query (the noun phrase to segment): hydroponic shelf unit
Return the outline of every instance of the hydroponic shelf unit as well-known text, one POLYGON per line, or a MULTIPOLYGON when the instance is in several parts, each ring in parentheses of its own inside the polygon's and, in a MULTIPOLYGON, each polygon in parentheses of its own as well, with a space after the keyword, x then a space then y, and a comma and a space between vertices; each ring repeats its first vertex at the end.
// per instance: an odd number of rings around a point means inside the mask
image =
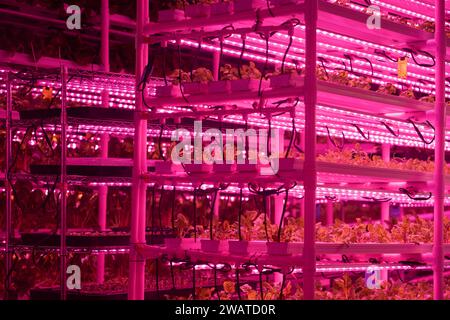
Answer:
MULTIPOLYGON (((5 201, 2 260, 5 298, 21 293, 15 282, 22 276, 19 267, 32 257, 35 269, 39 263, 60 264, 50 272, 59 273, 59 281, 46 281, 25 290, 31 299, 154 299, 183 297, 197 299, 449 299, 450 222, 444 216, 450 203, 449 174, 445 155, 450 149, 446 112, 450 95, 447 48, 450 29, 444 1, 388 0, 368 1, 287 0, 232 0, 154 8, 146 0, 137 0, 136 21, 109 13, 109 0, 101 0, 101 64, 87 69, 68 61, 46 57, 36 60, 26 54, 5 55, 0 72, 4 130, 3 192, 5 201), (176 164, 171 159, 174 132, 181 129, 194 138, 177 153, 190 156, 210 142, 230 139, 229 130, 265 129, 280 134, 260 140, 258 147, 266 150, 252 155, 248 146, 235 155, 234 144, 214 151, 231 149, 231 163, 176 164), (136 76, 110 72, 110 35, 125 38, 135 37, 136 76), (66 285, 68 264, 87 265, 88 291, 69 290, 66 285), (367 288, 364 275, 375 266, 379 271, 381 289, 367 288), (356 204, 356 220, 344 222, 344 204, 356 204), (46 230, 36 227, 34 215, 48 220, 53 212, 54 216, 46 230), (121 270, 120 285, 110 278, 111 270, 121 270), (380 30, 369 23, 370 17, 380 20, 380 30), (201 120, 202 130, 197 137, 193 134, 201 120), (422 214, 405 214, 414 207, 422 214), (377 211, 364 221, 364 212, 377 211), (411 291, 401 295, 396 288, 411 291)), ((46 11, 32 11, 11 1, 0 13, 58 24, 57 18, 45 18, 46 11)), ((240 139, 247 146, 252 137, 240 139)))

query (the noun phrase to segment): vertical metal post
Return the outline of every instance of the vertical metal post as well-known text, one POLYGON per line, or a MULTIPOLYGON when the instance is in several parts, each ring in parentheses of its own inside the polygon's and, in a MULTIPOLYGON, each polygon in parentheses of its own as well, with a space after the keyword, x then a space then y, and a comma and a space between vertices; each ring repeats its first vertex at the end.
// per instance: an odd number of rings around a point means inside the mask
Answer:
MULTIPOLYGON (((110 72, 109 53, 109 37, 110 23, 109 4, 109 0, 102 0, 101 5, 101 57, 104 72, 110 72)), ((107 226, 107 204, 108 186, 100 186, 98 189, 98 197, 99 201, 98 210, 98 224, 101 231, 105 231, 107 226)), ((104 283, 105 271, 105 254, 100 252, 97 256, 97 283, 101 284, 104 283)), ((101 159, 107 159, 108 157, 109 134, 105 133, 101 137, 101 143, 100 147, 101 151, 101 159)), ((102 105, 105 109, 109 107, 109 92, 107 87, 102 93, 102 105)))
POLYGON ((304 279, 303 283, 304 299, 309 300, 314 299, 315 291, 315 281, 316 263, 315 240, 316 208, 316 189, 317 183, 316 160, 316 109, 317 91, 316 68, 316 33, 318 4, 317 0, 306 0, 305 6, 306 38, 305 42, 306 46, 305 95, 304 99, 305 103, 305 158, 304 165, 305 211, 304 248, 303 252, 304 262, 304 279))
MULTIPOLYGON (((11 269, 12 265, 11 238, 13 233, 12 222, 12 197, 11 186, 8 179, 8 175, 11 164, 12 154, 12 131, 11 127, 12 111, 12 78, 10 73, 8 71, 6 82, 6 145, 6 157, 5 161, 6 169, 5 177, 6 205, 5 238, 5 264, 6 270, 5 275, 8 275, 11 269)), ((7 276, 5 284, 5 298, 9 299, 10 277, 7 276)))
POLYGON ((444 179, 445 153, 445 119, 446 115, 445 104, 445 67, 446 45, 445 22, 445 0, 435 0, 435 19, 436 23, 435 30, 436 55, 435 76, 436 97, 435 106, 435 124, 436 130, 435 153, 435 167, 434 178, 435 182, 434 205, 434 222, 433 271, 434 299, 441 300, 444 298, 443 277, 444 258, 443 249, 443 227, 444 205, 445 192, 444 179))
MULTIPOLYGON (((145 270, 145 260, 136 253, 135 246, 139 244, 145 244, 146 212, 146 184, 141 178, 141 173, 146 172, 147 121, 140 117, 136 117, 135 124, 135 137, 132 194, 131 244, 130 257, 129 300, 144 300, 145 270)), ((148 47, 144 42, 143 33, 145 24, 149 21, 149 2, 145 0, 137 0, 137 7, 136 42, 136 111, 139 113, 145 111, 142 94, 138 89, 137 85, 141 80, 143 72, 148 60, 148 47)))
POLYGON ((67 249, 66 244, 67 222, 67 175, 66 167, 67 161, 67 118, 66 106, 67 100, 67 74, 68 72, 67 67, 63 66, 61 68, 61 120, 61 168, 60 179, 61 185, 60 192, 61 190, 60 213, 60 291, 61 300, 66 300, 67 296, 66 281, 66 271, 67 249))

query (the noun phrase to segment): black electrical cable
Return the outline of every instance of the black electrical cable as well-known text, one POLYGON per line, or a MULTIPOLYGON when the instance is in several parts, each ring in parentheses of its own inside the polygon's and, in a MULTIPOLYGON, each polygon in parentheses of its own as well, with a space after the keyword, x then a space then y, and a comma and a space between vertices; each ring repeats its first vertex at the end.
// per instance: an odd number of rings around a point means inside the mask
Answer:
POLYGON ((6 177, 13 193, 14 198, 15 202, 22 211, 25 211, 20 200, 18 196, 17 190, 12 182, 12 171, 16 164, 17 163, 20 152, 26 140, 26 138, 29 134, 29 131, 33 129, 33 126, 31 126, 27 128, 23 138, 22 139, 20 143, 17 147, 16 153, 12 162, 10 166, 7 170, 6 177))
POLYGON ((183 87, 182 82, 182 66, 181 47, 179 41, 177 44, 179 64, 179 76, 178 74, 179 81, 179 85, 180 91, 184 101, 188 104, 189 104, 189 102, 185 96, 183 87))
POLYGON ((332 144, 341 151, 342 151, 345 145, 345 137, 344 132, 342 132, 343 140, 341 146, 337 145, 333 138, 332 139, 330 131, 327 125, 326 128, 328 136, 329 139, 332 144))
POLYGON ((155 184, 152 189, 152 199, 151 218, 152 229, 151 236, 151 244, 155 243, 154 242, 154 234, 153 230, 155 229, 155 220, 156 200, 155 189, 156 191, 156 184, 155 184))
POLYGON ((290 35, 290 37, 289 42, 283 57, 282 62, 281 69, 281 73, 284 74, 285 68, 285 62, 288 54, 293 42, 293 35, 290 35))
MULTIPOLYGON (((19 255, 18 255, 14 249, 13 248, 11 253, 12 255, 12 264, 10 268, 7 272, 5 276, 4 286, 5 290, 4 295, 6 299, 8 294, 9 294, 8 289, 9 289, 8 282, 10 286, 9 280, 10 281, 15 268, 16 268, 17 263, 20 259, 19 255), (16 256, 16 259, 14 259, 14 256, 16 256)), ((9 252, 6 252, 6 254, 9 254, 9 252)))
POLYGON ((217 295, 218 301, 222 300, 220 299, 220 295, 217 284, 217 265, 214 265, 214 287, 217 295))
POLYGON ((389 202, 393 199, 391 198, 386 197, 384 198, 380 198, 372 197, 362 196, 363 199, 372 201, 378 203, 387 202, 389 202))
POLYGON ((174 261, 170 260, 170 270, 172 286, 172 290, 175 291, 176 289, 175 278, 174 271, 173 262, 174 261))
MULTIPOLYGON (((249 142, 248 135, 244 135, 245 149, 245 161, 246 163, 249 159, 249 142)), ((248 132, 248 120, 246 117, 245 122, 245 131, 248 132)))
POLYGON ((265 35, 262 33, 258 33, 261 38, 266 41, 266 57, 264 67, 261 76, 259 84, 258 95, 260 98, 262 94, 262 83, 266 73, 268 65, 269 57, 269 43, 270 35, 271 37, 274 33, 265 35))
POLYGON ((275 17, 275 15, 274 15, 270 6, 270 4, 269 0, 266 0, 266 3, 268 11, 271 17, 275 17))
POLYGON ((197 198, 197 190, 198 189, 194 188, 193 195, 193 211, 194 235, 194 239, 196 243, 197 241, 197 204, 196 206, 197 198))
POLYGON ((271 155, 271 141, 272 129, 271 116, 269 116, 268 119, 268 134, 266 143, 267 143, 266 149, 267 151, 267 158, 269 159, 271 155))
POLYGON ((161 160, 165 161, 167 160, 163 153, 162 146, 162 138, 164 129, 164 125, 162 124, 161 123, 160 135, 159 133, 158 143, 159 155, 161 160))
POLYGON ((399 129, 398 129, 396 134, 395 132, 386 122, 382 121, 381 120, 381 124, 383 124, 390 133, 395 137, 399 137, 400 133, 399 129))
POLYGON ((243 58, 245 50, 246 44, 246 35, 244 34, 241 35, 242 41, 242 48, 239 59, 238 66, 238 71, 239 79, 242 79, 242 74, 241 70, 243 58))
POLYGON ((410 54, 413 60, 418 66, 425 67, 434 67, 436 63, 435 58, 433 55, 428 52, 420 50, 417 50, 417 53, 421 53, 429 57, 433 61, 430 65, 430 63, 421 63, 416 60, 416 52, 413 50, 409 48, 404 48, 402 49, 410 54))
POLYGON ((160 296, 159 279, 159 262, 158 258, 154 260, 155 264, 155 273, 156 289, 158 300, 160 296))
POLYGON ((163 200, 164 194, 164 185, 162 185, 161 189, 159 202, 158 205, 158 211, 159 227, 161 231, 162 229, 162 215, 161 208, 163 200))
POLYGON ((210 240, 213 240, 213 227, 214 209, 218 193, 218 191, 217 189, 214 193, 212 200, 212 202, 210 210, 210 240))
POLYGON ((168 83, 166 71, 166 60, 167 50, 166 46, 163 46, 163 58, 162 65, 163 73, 163 77, 165 85, 166 86, 168 86, 168 83))
POLYGON ((193 288, 192 296, 193 294, 193 300, 197 299, 196 298, 196 283, 195 285, 196 280, 195 265, 196 267, 195 262, 192 267, 193 273, 192 282, 193 286, 192 290, 193 288))
POLYGON ((392 62, 396 62, 397 64, 398 60, 391 57, 385 52, 387 51, 376 49, 375 49, 374 53, 381 56, 386 58, 392 62))
POLYGON ((325 73, 326 79, 329 79, 329 75, 327 69, 325 65, 326 59, 325 59, 321 57, 316 58, 321 62, 321 65, 325 73))
POLYGON ((267 197, 264 193, 263 200, 264 218, 264 227, 266 239, 267 242, 271 242, 269 240, 268 230, 267 219, 267 197))
POLYGON ((219 38, 220 46, 219 63, 218 62, 219 68, 220 69, 221 64, 223 60, 223 50, 224 48, 223 37, 221 37, 219 38))
POLYGON ((236 289, 238 296, 238 300, 241 300, 240 283, 239 274, 239 266, 236 266, 236 289))
POLYGON ((429 141, 426 140, 420 130, 412 119, 408 119, 407 121, 412 124, 416 132, 423 143, 428 145, 432 144, 435 140, 435 129, 433 125, 427 120, 425 122, 433 131, 433 138, 429 141))
POLYGON ((353 123, 352 125, 356 128, 360 135, 366 140, 370 140, 370 133, 368 130, 367 135, 362 131, 362 130, 357 124, 353 123))
POLYGON ((295 121, 295 117, 293 117, 292 120, 292 131, 288 146, 285 157, 286 159, 289 158, 289 155, 295 138, 297 133, 296 130, 295 121))

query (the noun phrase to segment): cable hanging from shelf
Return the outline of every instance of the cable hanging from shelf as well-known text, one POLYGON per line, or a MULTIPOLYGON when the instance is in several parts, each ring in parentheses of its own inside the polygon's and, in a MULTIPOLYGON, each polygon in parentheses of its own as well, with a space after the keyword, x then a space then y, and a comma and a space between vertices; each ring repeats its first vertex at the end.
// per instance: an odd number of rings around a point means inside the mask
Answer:
POLYGON ((421 141, 425 144, 428 145, 432 144, 435 140, 436 135, 435 132, 435 128, 431 123, 429 120, 427 120, 423 123, 422 124, 427 126, 431 128, 433 131, 433 138, 429 141, 427 141, 424 137, 422 133, 415 122, 410 118, 406 121, 413 125, 414 128, 421 141))
POLYGON ((246 46, 246 34, 242 33, 244 34, 241 34, 242 44, 242 49, 239 58, 238 67, 238 71, 239 79, 242 79, 242 73, 241 69, 242 67, 243 57, 245 52, 246 46))
POLYGON ((434 67, 436 63, 435 57, 433 55, 426 51, 421 50, 417 50, 417 52, 409 48, 403 48, 403 52, 404 51, 410 54, 413 60, 418 66, 425 67, 434 67), (430 58, 433 62, 431 63, 421 63, 416 60, 416 54, 418 53, 422 54, 430 58))
POLYGON ((240 188, 239 199, 239 203, 238 220, 238 233, 239 241, 242 241, 242 235, 241 224, 242 216, 243 198, 243 188, 240 188))
POLYGON ((376 54, 383 57, 388 59, 389 61, 397 63, 398 61, 398 59, 395 59, 388 55, 386 51, 384 50, 379 49, 375 49, 374 52, 376 54))
POLYGON ((240 280, 239 271, 240 273, 239 265, 236 265, 235 269, 236 285, 235 289, 238 295, 238 299, 240 302, 241 298, 241 293, 240 284, 240 280))
POLYGON ((345 143, 345 135, 343 131, 342 132, 342 137, 343 140, 341 145, 337 145, 336 141, 331 137, 331 134, 329 129, 328 126, 326 126, 327 134, 330 141, 333 145, 334 146, 341 151, 344 149, 345 143))
POLYGON ((300 21, 297 19, 291 19, 281 25, 287 26, 288 30, 289 42, 287 47, 283 56, 281 67, 281 73, 284 74, 285 69, 285 65, 286 59, 293 42, 294 30, 295 27, 299 25, 300 25, 300 21))
MULTIPOLYGON (((157 184, 155 183, 151 188, 151 219, 152 229, 154 229, 156 224, 155 212, 156 210, 156 192, 157 184)), ((153 244, 154 236, 154 232, 152 232, 151 235, 151 239, 150 243, 153 244)))
POLYGON ((370 131, 367 131, 367 136, 358 125, 354 123, 352 123, 352 124, 357 130, 362 137, 366 140, 370 140, 370 131))
POLYGON ((262 86, 263 80, 266 75, 267 70, 268 66, 269 56, 269 41, 271 36, 277 32, 268 32, 264 33, 260 32, 256 32, 260 37, 261 39, 265 40, 265 45, 266 43, 265 50, 265 61, 263 69, 263 71, 259 80, 258 97, 262 97, 262 86))
POLYGON ((432 198, 432 192, 429 192, 427 196, 416 196, 416 192, 414 189, 408 188, 399 188, 399 191, 404 194, 408 196, 408 198, 409 198, 415 201, 426 201, 432 198))
POLYGON ((293 118, 292 121, 292 130, 291 135, 288 146, 287 151, 286 149, 285 159, 288 159, 289 157, 290 152, 295 139, 297 134, 295 123, 295 118, 293 118))
POLYGON ((165 191, 164 186, 163 184, 161 187, 160 194, 160 196, 158 204, 158 211, 159 227, 161 231, 163 229, 162 224, 162 213, 161 209, 163 201, 165 191))
POLYGON ((295 269, 294 267, 290 267, 287 271, 287 272, 282 271, 282 280, 280 289, 279 300, 283 300, 284 294, 284 289, 286 282, 286 280, 287 276, 293 273, 295 269))

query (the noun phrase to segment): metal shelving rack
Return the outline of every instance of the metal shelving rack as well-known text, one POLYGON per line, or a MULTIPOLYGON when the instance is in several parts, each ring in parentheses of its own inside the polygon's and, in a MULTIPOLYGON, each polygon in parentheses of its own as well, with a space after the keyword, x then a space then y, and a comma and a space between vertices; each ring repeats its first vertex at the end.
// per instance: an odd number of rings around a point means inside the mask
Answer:
MULTIPOLYGON (((61 174, 63 190, 69 180, 84 183, 97 183, 100 187, 100 197, 99 222, 101 227, 105 228, 107 187, 108 183, 118 182, 132 186, 133 203, 131 225, 129 299, 144 299, 144 274, 146 257, 141 254, 138 249, 146 244, 145 237, 146 192, 148 185, 154 178, 146 175, 147 169, 146 161, 147 135, 150 120, 155 116, 147 113, 141 92, 136 91, 136 112, 144 116, 136 117, 134 124, 135 146, 133 173, 132 178, 110 179, 66 176, 66 154, 63 147, 61 174)), ((296 9, 304 10, 306 53, 306 67, 305 84, 303 88, 298 88, 298 95, 305 93, 305 98, 304 129, 306 134, 305 141, 305 153, 304 170, 296 172, 299 180, 304 180, 304 189, 300 192, 305 195, 305 211, 313 213, 316 209, 317 196, 321 188, 317 186, 317 180, 320 176, 320 163, 316 162, 315 154, 316 146, 315 138, 319 130, 316 126, 324 86, 330 86, 316 80, 315 67, 318 54, 316 50, 318 45, 316 36, 317 24, 328 20, 321 13, 326 12, 328 16, 333 16, 332 6, 319 0, 307 0, 296 9)), ((444 266, 443 252, 449 250, 442 244, 442 220, 446 196, 445 191, 444 161, 445 139, 445 73, 446 41, 444 29, 444 13, 445 5, 443 0, 436 0, 436 27, 435 42, 437 46, 436 55, 436 101, 435 105, 436 115, 436 169, 434 173, 435 189, 435 238, 433 247, 415 248, 418 250, 433 251, 434 287, 435 299, 442 299, 443 295, 442 283, 444 266)), ((144 69, 148 60, 148 47, 146 35, 163 30, 176 30, 185 22, 177 22, 172 25, 154 23, 150 23, 148 1, 138 0, 136 31, 136 73, 134 81, 128 77, 124 77, 124 81, 140 83, 144 69)), ((314 276, 316 272, 316 254, 338 249, 323 246, 314 242, 315 214, 305 214, 305 242, 302 248, 304 265, 302 270, 305 280, 304 289, 306 299, 314 299, 314 276)), ((109 23, 108 0, 102 0, 102 56, 103 66, 97 67, 105 73, 99 73, 99 77, 109 77, 109 23)), ((6 236, 7 269, 11 264, 10 238, 11 234, 11 201, 7 201, 7 220, 6 236)), ((11 82, 7 80, 7 109, 6 126, 11 129, 12 119, 12 97, 11 82)), ((59 252, 64 257, 67 251, 72 249, 65 246, 65 207, 62 202, 61 213, 62 238, 59 252)), ((65 281, 65 261, 61 259, 61 299, 66 298, 65 281)), ((7 167, 11 160, 11 131, 7 129, 8 138, 7 157, 7 167)), ((415 37, 415 33, 402 26, 402 32, 399 36, 407 39, 415 37)), ((64 106, 61 118, 62 133, 66 136, 67 118, 64 106)), ((211 19, 197 19, 190 28, 202 26, 211 23, 211 19)), ((35 64, 28 58, 18 55, 11 62, 35 64)), ((231 17, 237 21, 244 19, 254 20, 254 13, 231 17)), ((59 66, 60 62, 49 59, 43 59, 45 66, 59 66)), ((389 217, 389 204, 383 204, 382 217, 389 217)), ((328 103, 335 101, 344 93, 340 92, 331 97, 327 94, 328 103)), ((110 100, 105 89, 102 98, 102 103, 105 107, 110 100)), ((229 22, 230 17, 213 20, 219 25, 229 22)), ((97 279, 101 283, 104 276, 104 269, 100 266, 97 279)), ((7 181, 5 185, 7 198, 11 200, 11 190, 7 181)), ((384 155, 388 160, 390 144, 384 144, 384 155)), ((66 84, 63 80, 63 107, 66 100, 66 84)), ((107 134, 103 134, 102 144, 107 146, 107 134)), ((431 109, 431 104, 420 104, 420 108, 431 109)), ((266 18, 270 20, 268 11, 262 10, 266 18)), ((356 36, 355 29, 349 30, 351 36, 356 36)), ((99 257, 113 251, 99 252, 99 257)), ((122 127, 128 127, 130 123, 118 124, 122 127)), ((355 250, 368 250, 372 247, 362 249, 357 246, 355 250)), ((425 174, 423 179, 428 179, 432 174, 425 174)), ((383 251, 387 248, 381 247, 375 250, 383 251)), ((63 78, 68 73, 62 69, 63 78)), ((427 35, 425 41, 433 38, 427 35)), ((362 114, 367 110, 357 110, 362 114)), ((340 136, 335 131, 332 136, 340 136)), ((98 125, 106 124, 99 120, 98 125)), ((80 124, 87 123, 80 119, 80 124)), ((103 265, 100 258, 99 266, 103 265)), ((103 153, 102 158, 108 157, 103 153)), ((81 75, 84 71, 77 71, 81 75)))

